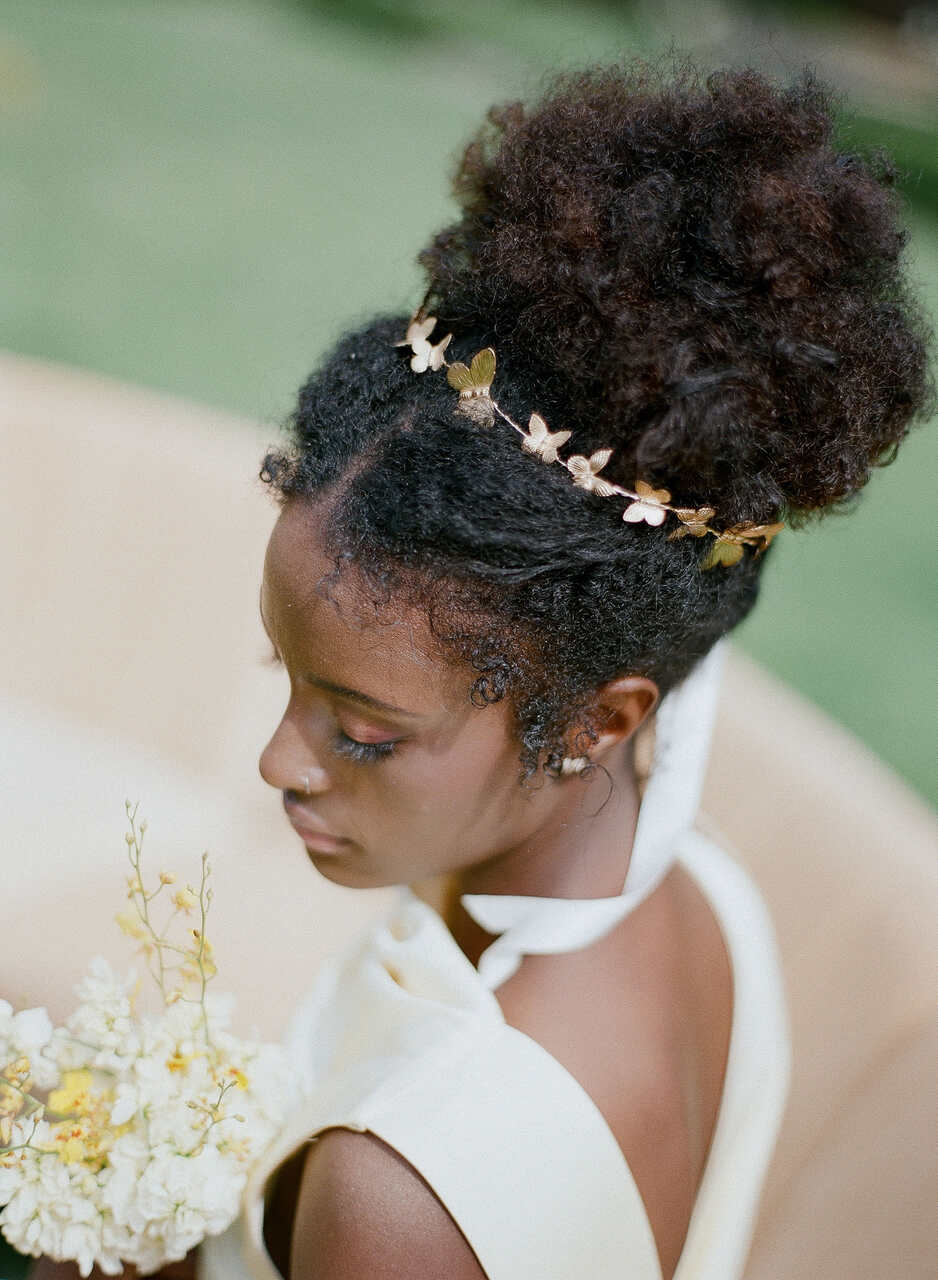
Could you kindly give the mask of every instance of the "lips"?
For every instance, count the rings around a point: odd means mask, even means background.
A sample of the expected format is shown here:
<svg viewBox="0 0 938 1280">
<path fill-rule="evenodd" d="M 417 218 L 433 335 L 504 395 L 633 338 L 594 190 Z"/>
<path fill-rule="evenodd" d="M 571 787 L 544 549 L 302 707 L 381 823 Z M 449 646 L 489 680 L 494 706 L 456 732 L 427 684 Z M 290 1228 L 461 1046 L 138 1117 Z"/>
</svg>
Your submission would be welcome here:
<svg viewBox="0 0 938 1280">
<path fill-rule="evenodd" d="M 284 808 L 291 824 L 307 846 L 327 852 L 333 852 L 349 846 L 352 842 L 328 830 L 318 817 L 296 801 L 285 795 L 283 801 Z"/>
</svg>

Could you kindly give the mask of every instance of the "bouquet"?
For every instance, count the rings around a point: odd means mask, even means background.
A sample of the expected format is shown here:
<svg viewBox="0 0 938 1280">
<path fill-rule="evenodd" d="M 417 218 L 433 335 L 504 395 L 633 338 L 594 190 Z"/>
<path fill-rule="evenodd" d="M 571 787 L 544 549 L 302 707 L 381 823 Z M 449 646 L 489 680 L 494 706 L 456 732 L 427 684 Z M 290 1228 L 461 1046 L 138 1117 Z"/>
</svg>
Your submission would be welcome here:
<svg viewBox="0 0 938 1280">
<path fill-rule="evenodd" d="M 223 1231 L 236 1217 L 249 1168 L 281 1127 L 298 1087 L 280 1047 L 238 1039 L 227 1030 L 233 1002 L 206 990 L 216 971 L 204 926 L 211 898 L 209 861 L 203 855 L 201 884 L 177 886 L 174 874 L 162 871 L 154 888 L 146 888 L 140 867 L 145 824 L 128 802 L 128 906 L 117 922 L 136 941 L 160 994 L 155 1013 L 139 1010 L 140 986 L 133 972 L 121 979 L 98 957 L 75 989 L 79 1003 L 62 1027 L 55 1027 L 42 1007 L 15 1012 L 7 1001 L 0 999 L 0 1207 L 0 1228 L 7 1241 L 21 1253 L 77 1262 L 83 1277 L 96 1265 L 106 1274 L 117 1275 L 130 1262 L 144 1275 L 182 1257 L 205 1237 Z"/>
</svg>

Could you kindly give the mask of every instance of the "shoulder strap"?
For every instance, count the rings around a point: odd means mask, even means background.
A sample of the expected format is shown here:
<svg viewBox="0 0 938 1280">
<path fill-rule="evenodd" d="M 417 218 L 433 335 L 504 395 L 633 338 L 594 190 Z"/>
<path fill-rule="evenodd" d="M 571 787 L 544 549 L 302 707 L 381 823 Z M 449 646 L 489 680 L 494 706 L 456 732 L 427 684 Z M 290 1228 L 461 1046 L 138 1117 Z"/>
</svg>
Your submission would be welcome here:
<svg viewBox="0 0 938 1280">
<path fill-rule="evenodd" d="M 469 1021 L 386 1082 L 385 1086 L 318 1128 L 342 1127 L 371 1132 L 395 1149 L 429 1184 L 465 1236 L 490 1280 L 568 1280 L 572 1276 L 603 1276 L 628 1264 L 629 1280 L 661 1280 L 658 1255 L 642 1199 L 629 1168 L 603 1116 L 577 1080 L 535 1041 L 506 1024 L 490 1024 L 480 1036 L 478 1022 Z M 263 1198 L 255 1192 L 248 1202 L 251 1272 L 264 1280 L 274 1280 L 262 1241 Z"/>
</svg>

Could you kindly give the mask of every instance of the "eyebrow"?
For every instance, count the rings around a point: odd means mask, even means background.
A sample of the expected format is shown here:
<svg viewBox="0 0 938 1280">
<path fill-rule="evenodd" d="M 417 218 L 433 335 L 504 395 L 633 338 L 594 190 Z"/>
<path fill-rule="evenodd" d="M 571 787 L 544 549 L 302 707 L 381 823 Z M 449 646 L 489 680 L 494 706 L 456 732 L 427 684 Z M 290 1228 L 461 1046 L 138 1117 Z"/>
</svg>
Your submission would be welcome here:
<svg viewBox="0 0 938 1280">
<path fill-rule="evenodd" d="M 305 675 L 306 682 L 313 686 L 372 709 L 412 718 L 419 717 L 421 713 L 407 710 L 373 697 L 361 691 L 310 675 Z M 263 610 L 262 600 L 263 592 L 261 588 L 259 604 L 260 619 L 265 632 L 273 645 Z"/>
<path fill-rule="evenodd" d="M 353 701 L 372 709 L 410 717 L 415 717 L 421 714 L 398 707 L 373 697 L 361 691 L 332 682 L 322 678 L 308 675 L 304 677 L 309 684 L 340 697 Z"/>
</svg>

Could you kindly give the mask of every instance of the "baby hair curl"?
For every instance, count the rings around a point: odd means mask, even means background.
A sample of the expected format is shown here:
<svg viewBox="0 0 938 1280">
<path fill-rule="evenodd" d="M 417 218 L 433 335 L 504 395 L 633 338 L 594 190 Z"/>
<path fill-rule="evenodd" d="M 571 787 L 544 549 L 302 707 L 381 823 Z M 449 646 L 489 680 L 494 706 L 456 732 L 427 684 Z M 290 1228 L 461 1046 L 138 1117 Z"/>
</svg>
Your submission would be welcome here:
<svg viewBox="0 0 938 1280">
<path fill-rule="evenodd" d="M 683 506 L 714 506 L 722 522 L 803 523 L 815 514 L 844 508 L 930 405 L 926 321 L 903 276 L 905 242 L 893 167 L 883 155 L 864 159 L 834 146 L 831 93 L 807 74 L 786 88 L 749 69 L 704 76 L 689 62 L 667 70 L 639 62 L 560 76 L 536 105 L 497 107 L 458 165 L 454 188 L 463 213 L 420 254 L 438 334 L 455 333 L 447 358 L 465 360 L 487 345 L 499 353 L 499 401 L 520 421 L 534 408 L 583 455 L 608 445 L 615 451 L 604 477 L 629 487 L 637 476 L 668 489 Z M 661 529 L 623 525 L 620 511 L 523 453 L 511 431 L 483 430 L 454 412 L 454 395 L 443 378 L 415 377 L 397 343 L 407 326 L 407 314 L 378 318 L 344 338 L 301 390 L 287 448 L 268 452 L 261 473 L 281 498 L 329 499 L 328 540 L 339 574 L 351 567 L 374 603 L 391 600 L 423 608 L 444 651 L 476 670 L 470 694 L 479 704 L 510 697 L 516 716 L 523 778 L 589 746 L 599 725 L 591 702 L 598 686 L 624 672 L 649 676 L 664 695 L 754 606 L 764 555 L 701 574 L 696 538 L 668 541 Z"/>
</svg>

